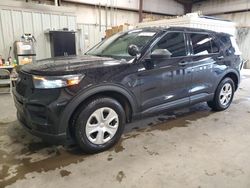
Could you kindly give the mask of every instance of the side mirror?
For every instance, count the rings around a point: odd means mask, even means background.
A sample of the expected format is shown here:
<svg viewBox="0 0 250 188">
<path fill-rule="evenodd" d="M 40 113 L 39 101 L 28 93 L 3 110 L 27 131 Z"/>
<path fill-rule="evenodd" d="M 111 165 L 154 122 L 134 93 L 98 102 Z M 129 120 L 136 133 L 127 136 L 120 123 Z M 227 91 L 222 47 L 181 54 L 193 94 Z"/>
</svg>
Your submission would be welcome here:
<svg viewBox="0 0 250 188">
<path fill-rule="evenodd" d="M 171 57 L 172 53 L 170 52 L 166 49 L 155 49 L 151 54 L 151 59 L 167 59 Z"/>
<path fill-rule="evenodd" d="M 139 53 L 139 49 L 136 45 L 132 44 L 130 45 L 129 45 L 128 49 L 128 53 L 130 56 L 134 56 L 133 57 L 138 55 Z"/>
</svg>

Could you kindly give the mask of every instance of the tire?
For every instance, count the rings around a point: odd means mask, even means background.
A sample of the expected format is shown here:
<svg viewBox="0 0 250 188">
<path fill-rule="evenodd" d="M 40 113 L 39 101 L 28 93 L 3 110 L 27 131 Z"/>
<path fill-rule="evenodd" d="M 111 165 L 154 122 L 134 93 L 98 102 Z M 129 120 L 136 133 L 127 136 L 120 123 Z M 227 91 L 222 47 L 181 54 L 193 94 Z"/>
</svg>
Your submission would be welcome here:
<svg viewBox="0 0 250 188">
<path fill-rule="evenodd" d="M 230 78 L 226 77 L 228 78 L 224 78 L 219 84 L 217 88 L 215 93 L 214 98 L 212 101 L 208 101 L 207 103 L 210 108 L 215 111 L 222 111 L 227 109 L 230 105 L 233 99 L 235 90 L 235 86 L 234 81 Z M 226 88 L 231 88 L 231 91 L 230 89 L 226 90 L 228 89 Z"/>
<path fill-rule="evenodd" d="M 76 113 L 80 114 L 76 118 L 74 131 L 75 135 L 76 141 L 80 147 L 85 153 L 90 154 L 101 152 L 106 150 L 110 148 L 117 143 L 121 136 L 123 132 L 125 124 L 125 113 L 123 108 L 119 102 L 111 98 L 105 97 L 100 97 L 90 101 L 82 108 Z"/>
</svg>

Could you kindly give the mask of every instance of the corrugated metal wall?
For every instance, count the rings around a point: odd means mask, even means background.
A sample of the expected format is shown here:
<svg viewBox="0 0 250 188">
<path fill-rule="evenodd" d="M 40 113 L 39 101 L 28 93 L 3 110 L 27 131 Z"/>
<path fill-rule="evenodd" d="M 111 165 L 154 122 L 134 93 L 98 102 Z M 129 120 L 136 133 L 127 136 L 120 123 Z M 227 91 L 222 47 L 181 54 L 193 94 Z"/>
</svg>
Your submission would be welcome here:
<svg viewBox="0 0 250 188">
<path fill-rule="evenodd" d="M 45 31 L 49 29 L 57 29 L 68 28 L 71 30 L 76 30 L 76 17 L 71 15 L 65 15 L 58 13 L 47 13 L 27 11 L 18 10 L 10 9 L 0 9 L 0 54 L 3 58 L 7 58 L 10 46 L 13 48 L 14 41 L 19 40 L 21 36 L 25 33 L 30 33 L 34 35 L 37 41 L 36 46 L 37 59 L 41 59 L 50 57 L 50 49 L 49 38 L 48 34 L 45 34 Z M 12 58 L 13 56 L 13 49 L 12 51 Z"/>
<path fill-rule="evenodd" d="M 86 50 L 92 47 L 96 44 L 100 42 L 105 36 L 105 34 L 106 26 L 102 25 L 88 24 L 77 24 L 78 32 L 78 39 L 79 51 L 84 52 L 88 51 Z"/>
</svg>

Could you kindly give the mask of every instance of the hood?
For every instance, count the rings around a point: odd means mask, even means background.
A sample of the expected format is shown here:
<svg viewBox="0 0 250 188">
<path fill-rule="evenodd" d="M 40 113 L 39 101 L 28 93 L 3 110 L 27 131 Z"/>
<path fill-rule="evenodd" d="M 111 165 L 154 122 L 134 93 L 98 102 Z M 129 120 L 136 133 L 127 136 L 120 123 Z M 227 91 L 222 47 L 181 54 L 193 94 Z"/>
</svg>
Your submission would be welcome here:
<svg viewBox="0 0 250 188">
<path fill-rule="evenodd" d="M 68 74 L 84 72 L 84 70 L 87 70 L 95 68 L 114 66 L 118 66 L 122 64 L 128 64 L 129 62 L 124 59 L 120 60 L 112 59 L 114 58 L 105 57 L 91 56 L 85 55 L 83 56 L 76 56 L 60 57 L 41 60 L 35 62 L 35 63 L 24 65 L 21 70 L 30 74 L 41 75 L 66 75 Z"/>
</svg>

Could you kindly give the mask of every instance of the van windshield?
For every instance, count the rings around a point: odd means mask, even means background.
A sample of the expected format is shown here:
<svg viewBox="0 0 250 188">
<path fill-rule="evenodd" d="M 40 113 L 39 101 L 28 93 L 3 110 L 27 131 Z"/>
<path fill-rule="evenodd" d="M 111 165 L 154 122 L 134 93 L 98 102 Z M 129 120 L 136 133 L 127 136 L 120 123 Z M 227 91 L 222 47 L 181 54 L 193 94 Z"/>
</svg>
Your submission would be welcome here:
<svg viewBox="0 0 250 188">
<path fill-rule="evenodd" d="M 128 54 L 128 46 L 132 44 L 137 45 L 140 51 L 141 49 L 147 45 L 148 42 L 155 36 L 156 32 L 157 31 L 144 31 L 140 29 L 136 30 L 134 30 L 124 33 L 118 33 L 103 41 L 98 44 L 91 49 L 87 52 L 86 51 L 86 55 L 91 55 L 109 57 L 117 58 L 132 59 L 133 57 Z"/>
</svg>

